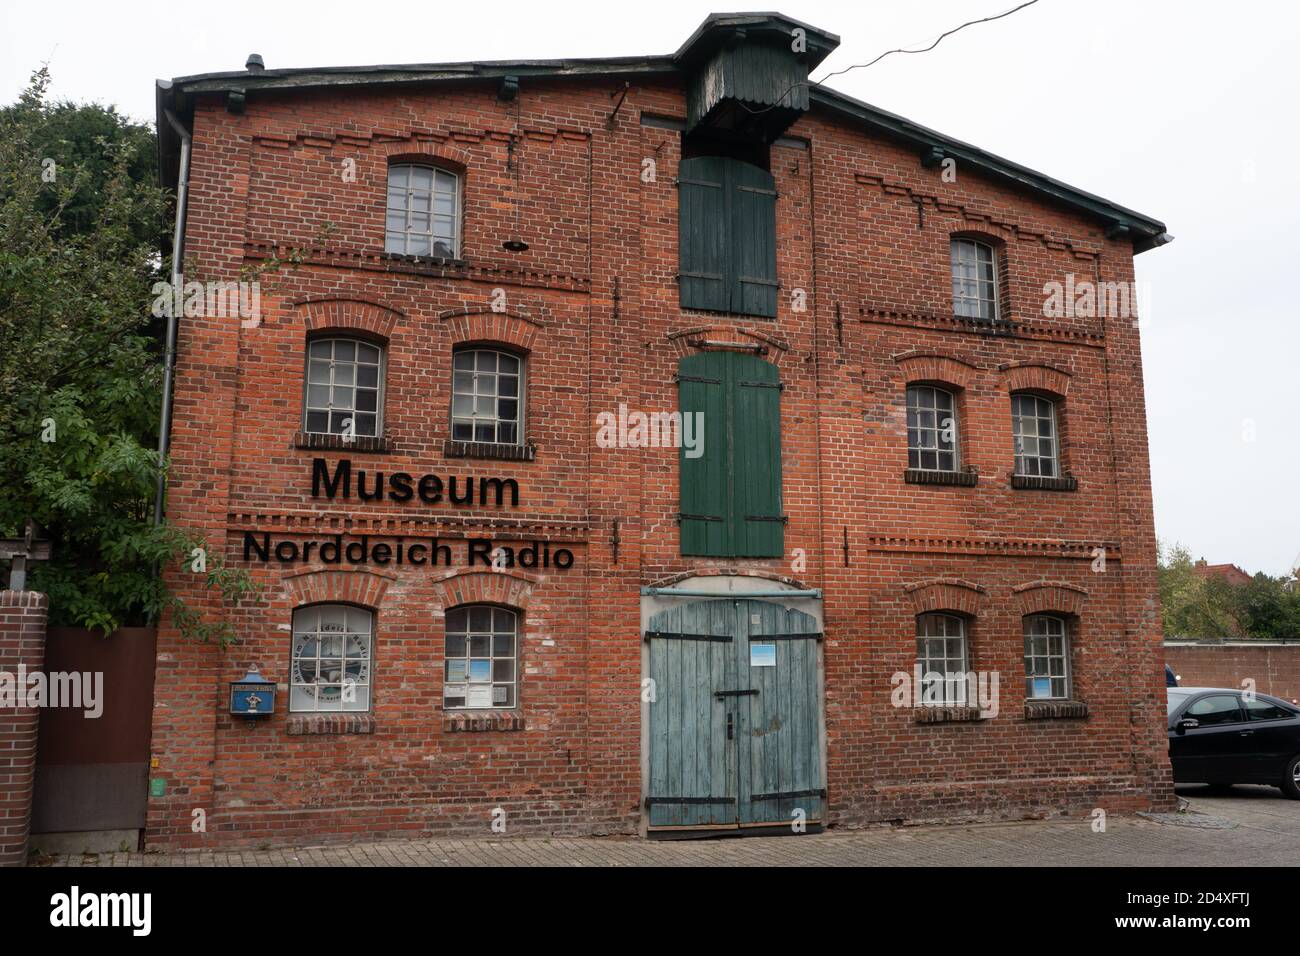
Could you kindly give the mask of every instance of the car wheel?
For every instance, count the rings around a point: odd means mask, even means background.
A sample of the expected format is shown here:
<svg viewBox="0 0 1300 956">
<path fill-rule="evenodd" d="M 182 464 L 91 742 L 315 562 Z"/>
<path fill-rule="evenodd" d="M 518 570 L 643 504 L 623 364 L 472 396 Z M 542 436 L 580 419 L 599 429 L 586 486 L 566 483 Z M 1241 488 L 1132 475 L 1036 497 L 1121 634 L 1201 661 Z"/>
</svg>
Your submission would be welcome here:
<svg viewBox="0 0 1300 956">
<path fill-rule="evenodd" d="M 1289 762 L 1280 787 L 1284 795 L 1292 799 L 1300 799 L 1300 755 L 1296 755 Z"/>
<path fill-rule="evenodd" d="M 1227 793 L 1233 788 L 1234 784 L 1230 782 L 1211 782 L 1206 785 L 1208 791 L 1216 793 Z"/>
</svg>

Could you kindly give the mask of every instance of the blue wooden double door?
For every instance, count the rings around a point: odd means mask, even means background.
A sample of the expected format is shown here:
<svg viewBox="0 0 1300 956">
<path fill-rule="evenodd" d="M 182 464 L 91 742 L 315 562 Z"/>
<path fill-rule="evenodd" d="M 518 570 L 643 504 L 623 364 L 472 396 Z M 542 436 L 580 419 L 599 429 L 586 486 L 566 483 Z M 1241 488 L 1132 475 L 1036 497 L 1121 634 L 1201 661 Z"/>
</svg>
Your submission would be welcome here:
<svg viewBox="0 0 1300 956">
<path fill-rule="evenodd" d="M 822 710 L 819 656 L 821 634 L 814 616 L 760 599 L 699 600 L 662 611 L 652 617 L 644 637 L 648 645 L 650 688 L 646 805 L 651 829 L 725 829 L 819 823 L 824 819 L 825 795 L 822 767 Z"/>
</svg>

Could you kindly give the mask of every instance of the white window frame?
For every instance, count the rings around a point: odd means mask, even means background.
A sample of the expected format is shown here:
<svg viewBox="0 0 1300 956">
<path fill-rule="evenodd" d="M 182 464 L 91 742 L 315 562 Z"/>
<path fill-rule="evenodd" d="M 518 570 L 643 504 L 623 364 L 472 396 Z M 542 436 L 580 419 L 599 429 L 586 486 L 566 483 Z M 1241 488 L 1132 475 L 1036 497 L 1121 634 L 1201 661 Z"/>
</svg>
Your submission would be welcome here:
<svg viewBox="0 0 1300 956">
<path fill-rule="evenodd" d="M 460 255 L 462 220 L 462 176 L 448 169 L 431 163 L 400 162 L 389 164 L 386 191 L 385 218 L 385 253 L 444 259 L 458 259 Z M 430 179 L 428 189 L 411 183 L 414 170 L 429 171 Z M 436 245 L 440 241 L 449 245 L 446 256 L 437 252 Z M 450 212 L 439 212 L 439 199 L 450 202 Z M 449 229 L 441 232 L 436 227 L 440 221 L 450 221 Z M 420 228 L 419 220 L 427 215 L 427 228 Z M 417 208 L 426 203 L 427 209 Z"/>
<path fill-rule="evenodd" d="M 374 611 L 348 604 L 317 604 L 297 608 L 293 611 L 289 674 L 289 712 L 294 713 L 365 713 L 370 712 L 374 646 Z M 337 671 L 325 670 L 326 681 L 320 680 L 323 664 L 338 663 Z M 338 639 L 338 654 L 324 652 L 336 649 L 325 642 L 330 639 Z M 299 665 L 304 662 L 312 662 L 316 665 L 305 670 Z M 314 673 L 314 679 L 306 680 L 309 671 Z"/>
<path fill-rule="evenodd" d="M 521 612 L 496 605 L 478 603 L 459 606 L 446 611 L 443 651 L 443 709 L 449 711 L 516 710 L 519 706 L 521 642 Z M 474 704 L 472 689 L 488 687 L 488 702 Z M 475 662 L 486 662 L 487 679 L 473 679 Z M 510 636 L 510 650 L 508 654 L 498 653 L 498 639 Z M 506 662 L 511 666 L 509 679 L 498 677 L 497 665 Z M 484 612 L 490 614 L 490 625 L 486 627 L 476 626 L 475 617 Z M 454 639 L 464 640 L 464 654 L 449 653 Z M 476 638 L 485 642 L 486 654 L 474 654 Z M 498 688 L 506 689 L 505 701 L 498 702 Z M 464 703 L 448 704 L 453 698 Z M 464 664 L 462 675 L 456 664 Z"/>
<path fill-rule="evenodd" d="M 507 350 L 488 346 L 470 346 L 453 351 L 450 420 L 450 434 L 453 441 L 498 445 L 510 447 L 524 445 L 526 362 L 523 356 Z M 515 419 L 503 418 L 500 413 L 500 404 L 503 399 L 516 401 Z M 515 378 L 516 395 L 512 396 L 501 396 L 502 378 Z M 504 441 L 500 439 L 502 425 L 512 423 L 515 427 L 514 441 Z M 490 354 L 496 356 L 493 369 L 480 369 L 479 355 Z M 480 424 L 491 424 L 493 438 L 487 441 L 479 437 Z M 501 357 L 511 359 L 517 365 L 514 373 L 501 370 Z M 471 407 L 471 414 L 457 413 L 458 399 L 468 399 Z M 459 368 L 463 356 L 474 356 L 472 369 Z M 458 436 L 457 426 L 466 424 L 470 427 L 470 438 Z M 477 410 L 484 401 L 490 403 L 492 411 L 483 413 Z M 468 392 L 463 386 L 466 374 L 472 376 Z"/>
<path fill-rule="evenodd" d="M 1012 412 L 1012 422 L 1015 462 L 1014 473 L 1019 476 L 1056 478 L 1061 476 L 1060 458 L 1061 444 L 1056 400 L 1030 392 L 1015 392 L 1011 394 Z M 1033 415 L 1024 415 L 1021 410 L 1021 402 L 1032 402 Z M 1041 454 L 1043 441 L 1050 441 L 1052 450 L 1050 455 Z M 1042 434 L 1041 422 L 1048 423 L 1051 434 L 1047 437 Z M 1031 418 L 1034 423 L 1034 434 L 1026 433 L 1025 426 Z M 1029 453 L 1027 449 L 1029 441 L 1033 443 L 1033 452 Z M 1050 467 L 1050 471 L 1044 468 L 1045 463 Z M 1033 468 L 1028 467 L 1032 460 Z"/>
<path fill-rule="evenodd" d="M 381 437 L 383 433 L 383 415 L 386 365 L 386 347 L 380 343 L 348 335 L 324 335 L 308 338 L 304 377 L 302 429 L 309 434 L 343 435 L 343 421 L 351 419 L 355 437 Z M 372 411 L 357 409 L 359 391 L 374 392 L 376 408 Z M 373 434 L 360 431 L 356 416 L 374 414 L 375 422 Z M 363 367 L 376 367 L 376 386 L 358 384 Z M 310 427 L 312 413 L 327 415 L 325 431 Z M 351 344 L 353 352 L 352 359 L 336 358 L 339 343 Z M 360 348 L 374 349 L 378 352 L 377 362 L 360 361 Z M 351 402 L 335 404 L 341 388 L 351 392 Z M 328 394 L 325 402 L 313 401 L 315 388 L 325 388 Z M 316 346 L 329 344 L 329 356 L 318 355 Z M 349 368 L 350 381 L 339 381 L 341 368 Z M 326 365 L 327 381 L 313 382 L 313 378 L 321 378 L 321 365 Z M 339 428 L 335 428 L 336 415 L 340 424 Z"/>
<path fill-rule="evenodd" d="M 1037 613 L 1024 616 L 1022 624 L 1024 643 L 1025 694 L 1027 700 L 1070 700 L 1072 691 L 1071 662 L 1071 630 L 1069 620 L 1059 614 Z M 1050 695 L 1045 697 L 1034 695 L 1033 683 L 1036 677 L 1047 677 L 1050 681 Z M 1040 672 L 1040 660 L 1046 669 Z M 1053 668 L 1053 662 L 1059 662 L 1059 667 Z"/>
<path fill-rule="evenodd" d="M 969 646 L 967 620 L 955 614 L 940 612 L 928 612 L 916 616 L 916 662 L 921 668 L 921 686 L 916 689 L 918 702 L 931 699 L 928 689 L 934 683 L 925 676 L 931 673 L 952 674 L 954 678 L 942 680 L 942 701 L 945 706 L 961 705 L 974 706 L 975 702 L 969 699 L 969 687 L 966 676 L 969 672 Z M 958 652 L 953 656 L 954 641 Z"/>
<path fill-rule="evenodd" d="M 959 472 L 961 467 L 959 422 L 957 408 L 957 399 L 954 393 L 941 387 L 925 384 L 913 384 L 906 387 L 906 403 L 908 443 L 908 469 L 946 473 Z M 952 454 L 952 467 L 946 468 L 939 465 L 940 454 Z M 951 421 L 952 442 L 944 444 L 943 437 L 947 421 Z M 924 464 L 923 452 L 935 454 L 935 467 L 929 467 Z M 950 409 L 939 409 L 939 396 L 946 396 Z M 922 417 L 929 412 L 933 417 L 933 424 L 926 425 L 921 423 Z M 929 397 L 933 405 L 926 407 L 919 401 L 923 397 Z M 939 418 L 943 411 L 949 412 L 949 418 Z M 933 440 L 934 444 L 925 445 L 927 437 Z M 914 397 L 918 399 L 914 405 Z"/>
<path fill-rule="evenodd" d="M 998 263 L 998 252 L 992 245 L 969 238 L 957 237 L 951 239 L 950 252 L 950 264 L 954 315 L 990 322 L 996 322 L 1000 315 Z"/>
</svg>

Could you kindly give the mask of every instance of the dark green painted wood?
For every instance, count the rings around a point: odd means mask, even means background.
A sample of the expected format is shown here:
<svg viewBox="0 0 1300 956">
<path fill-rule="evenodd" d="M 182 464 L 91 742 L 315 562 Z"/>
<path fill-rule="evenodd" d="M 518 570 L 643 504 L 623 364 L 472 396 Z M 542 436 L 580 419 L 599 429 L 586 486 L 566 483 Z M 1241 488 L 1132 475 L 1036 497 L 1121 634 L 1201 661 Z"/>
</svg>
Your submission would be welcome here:
<svg viewBox="0 0 1300 956">
<path fill-rule="evenodd" d="M 683 160 L 679 169 L 679 303 L 684 308 L 776 318 L 777 311 L 777 281 L 775 203 L 777 197 L 773 175 L 758 167 L 729 157 L 705 156 Z"/>
<path fill-rule="evenodd" d="M 687 90 L 687 131 L 701 127 L 736 131 L 770 142 L 786 130 L 809 106 L 808 66 L 785 44 L 743 43 L 719 49 L 693 74 Z"/>
<path fill-rule="evenodd" d="M 731 278 L 728 215 L 727 157 L 704 156 L 683 160 L 679 167 L 678 185 L 679 199 L 679 296 L 681 307 L 713 311 L 728 311 L 731 294 Z"/>
<path fill-rule="evenodd" d="M 697 458 L 689 458 L 684 447 L 679 451 L 681 553 L 690 556 L 728 555 L 731 541 L 729 499 L 729 438 L 730 428 L 727 352 L 702 352 L 683 358 L 679 364 L 679 406 L 684 422 L 687 415 L 698 413 L 703 415 L 703 453 Z"/>
<path fill-rule="evenodd" d="M 781 491 L 782 479 L 780 403 L 779 374 L 775 366 L 757 357 L 731 353 L 739 362 L 732 363 L 734 406 L 732 436 L 734 483 L 732 523 L 735 555 L 749 557 L 778 557 L 784 554 L 784 517 Z"/>
<path fill-rule="evenodd" d="M 671 633 L 730 634 L 731 643 L 658 638 L 650 642 L 650 675 L 655 681 L 656 700 L 650 704 L 650 758 L 648 796 L 719 801 L 708 803 L 653 803 L 649 809 L 651 827 L 726 827 L 744 824 L 791 824 L 800 810 L 808 823 L 825 819 L 820 744 L 822 717 L 816 620 L 810 615 L 768 601 L 723 599 L 698 601 L 662 612 L 651 619 L 650 630 Z M 787 637 L 775 642 L 776 667 L 751 667 L 750 643 L 761 643 L 765 634 L 809 634 L 806 640 Z M 755 796 L 806 792 L 801 796 L 755 800 Z M 754 695 L 718 695 L 718 691 L 758 691 Z M 734 732 L 728 738 L 728 716 Z"/>
<path fill-rule="evenodd" d="M 679 363 L 679 409 L 683 415 L 703 413 L 703 453 L 697 458 L 688 458 L 686 448 L 680 450 L 681 553 L 687 556 L 782 557 L 784 549 L 779 371 L 760 357 L 742 353 L 718 351 L 689 355 Z"/>
<path fill-rule="evenodd" d="M 777 314 L 777 274 L 775 213 L 776 193 L 774 179 L 770 173 L 751 164 L 735 161 L 729 167 L 732 223 L 731 284 L 730 303 L 732 312 L 774 318 Z"/>
</svg>

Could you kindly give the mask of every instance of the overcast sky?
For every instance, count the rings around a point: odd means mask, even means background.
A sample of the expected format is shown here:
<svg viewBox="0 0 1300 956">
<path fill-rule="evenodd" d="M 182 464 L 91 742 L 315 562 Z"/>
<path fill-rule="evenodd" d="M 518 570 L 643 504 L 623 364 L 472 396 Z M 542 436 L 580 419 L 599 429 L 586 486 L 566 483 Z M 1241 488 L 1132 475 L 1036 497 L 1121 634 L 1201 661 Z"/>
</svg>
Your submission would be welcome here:
<svg viewBox="0 0 1300 956">
<path fill-rule="evenodd" d="M 1247 0 L 1227 5 L 1196 0 L 1044 0 L 1006 19 L 965 29 L 926 54 L 892 57 L 829 82 L 839 90 L 1165 221 L 1177 241 L 1137 257 L 1138 280 L 1149 285 L 1152 306 L 1142 330 L 1157 535 L 1213 562 L 1234 562 L 1250 572 L 1286 573 L 1300 554 L 1300 431 L 1292 420 L 1300 347 L 1296 299 L 1300 198 L 1292 166 L 1300 161 L 1299 3 Z M 658 54 L 674 51 L 712 9 L 746 9 L 733 4 L 630 0 L 617 3 L 511 2 L 411 5 L 318 0 L 204 3 L 65 0 L 59 4 L 6 2 L 0 13 L 0 101 L 12 101 L 34 67 L 50 62 L 55 96 L 113 104 L 134 117 L 153 120 L 153 79 L 243 68 L 247 53 L 260 52 L 269 67 Z M 1003 12 L 1018 0 L 860 0 L 850 3 L 784 1 L 781 12 L 841 35 L 842 43 L 816 77 L 900 46 L 921 46 L 962 21 Z"/>
</svg>

